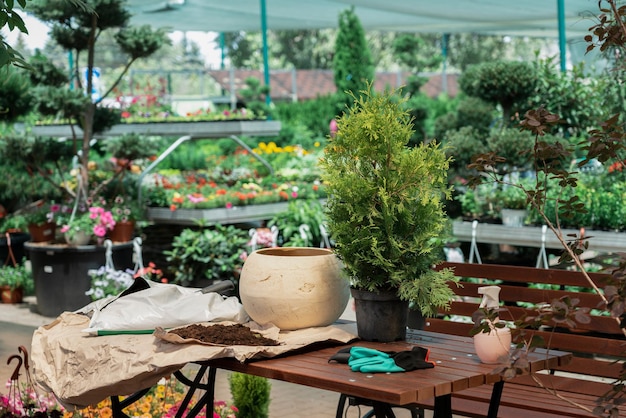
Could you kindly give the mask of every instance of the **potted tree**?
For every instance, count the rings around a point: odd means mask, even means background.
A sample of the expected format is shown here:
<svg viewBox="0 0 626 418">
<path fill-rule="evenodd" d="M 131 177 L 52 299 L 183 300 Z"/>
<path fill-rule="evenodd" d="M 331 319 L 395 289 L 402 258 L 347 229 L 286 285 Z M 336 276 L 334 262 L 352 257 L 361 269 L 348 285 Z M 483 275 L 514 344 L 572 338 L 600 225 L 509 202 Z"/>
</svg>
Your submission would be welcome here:
<svg viewBox="0 0 626 418">
<path fill-rule="evenodd" d="M 398 92 L 374 93 L 371 85 L 357 97 L 353 93 L 354 105 L 337 120 L 338 131 L 335 137 L 330 139 L 321 162 L 324 180 L 327 184 L 328 196 L 326 211 L 330 233 L 336 244 L 335 251 L 345 266 L 344 270 L 350 281 L 352 294 L 355 299 L 358 334 L 362 339 L 384 341 L 404 339 L 409 302 L 425 316 L 434 316 L 438 309 L 447 307 L 454 295 L 448 283 L 455 280 L 450 270 L 434 271 L 431 267 L 443 258 L 442 239 L 447 219 L 442 204 L 451 194 L 446 180 L 449 160 L 440 146 L 434 142 L 410 148 L 406 146 L 413 134 L 412 119 L 402 106 L 405 101 Z M 397 319 L 384 319 L 380 317 L 395 310 L 399 314 Z M 367 306 L 370 300 L 382 299 L 383 305 Z"/>
</svg>

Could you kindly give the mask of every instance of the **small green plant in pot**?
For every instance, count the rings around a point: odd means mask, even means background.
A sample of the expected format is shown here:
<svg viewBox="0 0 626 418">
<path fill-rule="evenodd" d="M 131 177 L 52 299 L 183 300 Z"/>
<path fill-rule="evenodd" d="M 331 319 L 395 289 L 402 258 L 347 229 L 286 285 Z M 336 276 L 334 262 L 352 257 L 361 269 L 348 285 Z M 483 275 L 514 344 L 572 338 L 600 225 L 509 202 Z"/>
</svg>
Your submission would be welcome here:
<svg viewBox="0 0 626 418">
<path fill-rule="evenodd" d="M 410 115 L 401 108 L 404 101 L 397 92 L 373 93 L 371 86 L 367 91 L 362 91 L 359 98 L 353 95 L 354 104 L 338 121 L 337 137 L 330 139 L 320 164 L 324 170 L 323 177 L 328 189 L 327 214 L 330 233 L 336 244 L 335 251 L 344 264 L 355 297 L 361 291 L 406 302 L 398 311 L 401 316 L 395 327 L 388 322 L 381 324 L 382 329 L 365 330 L 367 320 L 360 320 L 359 299 L 356 300 L 357 327 L 361 338 L 381 341 L 404 339 L 409 301 L 426 316 L 434 316 L 439 308 L 446 308 L 454 295 L 448 284 L 455 279 L 450 270 L 435 271 L 431 268 L 440 261 L 442 256 L 440 236 L 444 233 L 447 218 L 443 208 L 443 201 L 451 196 L 447 181 L 448 160 L 443 149 L 434 142 L 407 147 L 413 131 Z M 382 309 L 389 312 L 389 306 Z"/>
<path fill-rule="evenodd" d="M 33 294 L 34 284 L 31 273 L 22 261 L 21 263 L 17 263 L 14 265 L 7 265 L 0 267 L 0 289 L 2 302 L 7 303 L 18 303 L 22 302 L 23 296 Z"/>
</svg>

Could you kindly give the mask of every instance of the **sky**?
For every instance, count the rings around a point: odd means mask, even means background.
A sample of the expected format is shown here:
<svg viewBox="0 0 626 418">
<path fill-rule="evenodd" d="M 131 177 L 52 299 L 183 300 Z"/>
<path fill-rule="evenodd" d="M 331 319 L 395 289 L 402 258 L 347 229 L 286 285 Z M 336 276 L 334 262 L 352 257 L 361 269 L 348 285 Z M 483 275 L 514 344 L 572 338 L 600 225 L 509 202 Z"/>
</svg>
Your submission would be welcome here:
<svg viewBox="0 0 626 418">
<path fill-rule="evenodd" d="M 216 36 L 216 32 L 187 32 L 187 38 L 197 43 L 204 58 L 207 65 L 213 68 L 219 68 L 221 56 L 221 52 L 213 41 Z M 43 48 L 48 38 L 49 27 L 40 21 L 29 15 L 21 15 L 29 32 L 29 35 L 22 35 L 29 49 Z M 16 29 L 9 31 L 7 27 L 3 27 L 2 32 L 8 43 L 13 46 L 16 42 L 18 37 L 21 32 Z M 170 36 L 174 42 L 180 42 L 184 33 L 176 30 Z"/>
</svg>

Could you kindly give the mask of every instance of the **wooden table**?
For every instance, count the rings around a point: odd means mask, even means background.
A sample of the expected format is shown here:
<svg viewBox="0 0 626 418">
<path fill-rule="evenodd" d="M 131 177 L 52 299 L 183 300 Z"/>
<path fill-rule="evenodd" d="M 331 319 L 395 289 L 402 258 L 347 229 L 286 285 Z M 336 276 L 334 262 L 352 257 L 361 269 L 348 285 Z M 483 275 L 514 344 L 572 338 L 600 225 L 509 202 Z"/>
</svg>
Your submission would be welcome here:
<svg viewBox="0 0 626 418">
<path fill-rule="evenodd" d="M 504 382 L 493 371 L 498 366 L 482 364 L 475 354 L 471 338 L 420 331 L 409 330 L 406 342 L 380 343 L 357 341 L 346 346 L 360 346 L 385 351 L 406 351 L 417 345 L 430 349 L 430 359 L 437 365 L 433 368 L 401 373 L 369 373 L 352 372 L 346 364 L 328 363 L 329 358 L 344 346 L 340 346 L 312 349 L 275 358 L 242 363 L 233 359 L 225 358 L 202 362 L 195 383 L 181 376 L 190 387 L 189 393 L 193 394 L 194 389 L 207 389 L 206 395 L 197 403 L 198 412 L 203 406 L 213 405 L 213 395 L 215 372 L 217 368 L 285 381 L 340 393 L 348 396 L 371 400 L 379 418 L 393 416 L 388 407 L 422 404 L 434 398 L 434 417 L 452 417 L 451 398 L 452 393 L 487 384 L 495 384 L 489 416 L 497 416 L 497 411 Z M 540 351 L 529 355 L 531 372 L 538 371 L 570 362 L 571 353 L 552 351 Z M 199 375 L 208 374 L 208 384 L 200 384 Z"/>
</svg>

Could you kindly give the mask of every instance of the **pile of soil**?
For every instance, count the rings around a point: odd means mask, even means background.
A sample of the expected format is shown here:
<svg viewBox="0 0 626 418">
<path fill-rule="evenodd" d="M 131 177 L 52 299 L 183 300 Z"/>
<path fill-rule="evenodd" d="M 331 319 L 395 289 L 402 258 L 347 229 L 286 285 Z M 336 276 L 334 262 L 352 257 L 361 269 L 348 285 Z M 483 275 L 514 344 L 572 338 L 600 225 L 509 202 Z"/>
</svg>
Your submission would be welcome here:
<svg viewBox="0 0 626 418">
<path fill-rule="evenodd" d="M 207 343 L 230 346 L 231 345 L 264 346 L 276 346 L 281 344 L 277 341 L 265 337 L 258 333 L 251 331 L 250 328 L 240 324 L 226 325 L 216 325 L 206 326 L 198 324 L 193 324 L 185 327 L 172 330 L 168 333 L 174 333 L 185 339 L 195 339 Z"/>
</svg>

